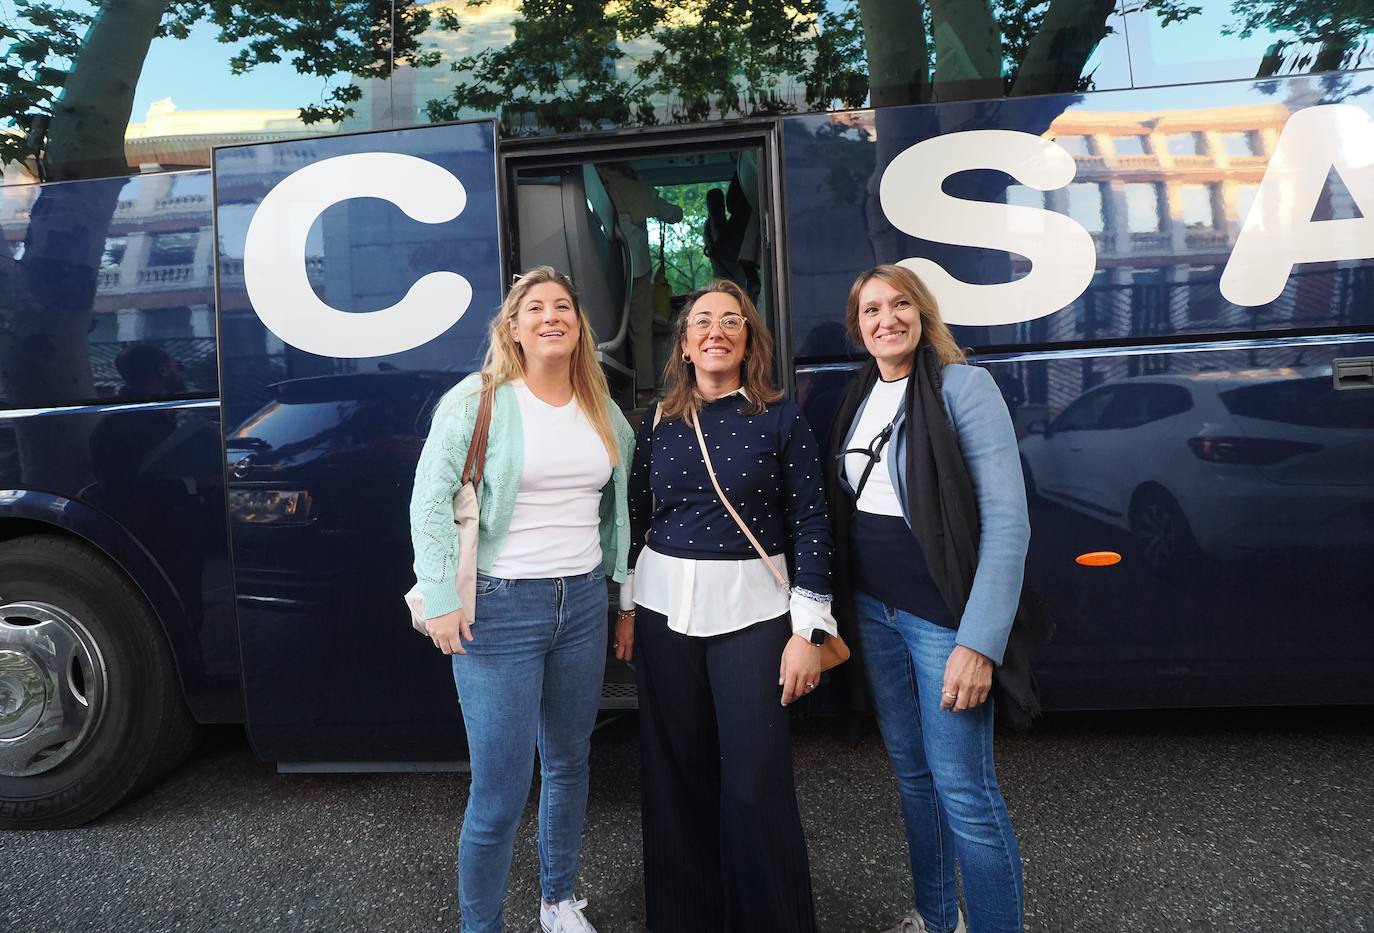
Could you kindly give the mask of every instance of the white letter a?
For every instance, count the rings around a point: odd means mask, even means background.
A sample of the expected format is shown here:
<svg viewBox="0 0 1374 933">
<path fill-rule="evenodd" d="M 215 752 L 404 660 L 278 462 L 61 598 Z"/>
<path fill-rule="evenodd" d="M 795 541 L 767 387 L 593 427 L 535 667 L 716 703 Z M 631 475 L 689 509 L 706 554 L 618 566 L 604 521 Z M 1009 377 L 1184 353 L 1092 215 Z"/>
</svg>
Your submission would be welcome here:
<svg viewBox="0 0 1374 933">
<path fill-rule="evenodd" d="M 1344 104 L 1314 106 L 1291 115 L 1284 128 L 1220 282 L 1221 294 L 1230 302 L 1247 307 L 1265 304 L 1279 298 L 1295 263 L 1374 258 L 1374 119 L 1360 107 Z M 1311 219 L 1328 176 L 1334 167 L 1364 216 L 1359 218 L 1317 221 Z"/>
</svg>

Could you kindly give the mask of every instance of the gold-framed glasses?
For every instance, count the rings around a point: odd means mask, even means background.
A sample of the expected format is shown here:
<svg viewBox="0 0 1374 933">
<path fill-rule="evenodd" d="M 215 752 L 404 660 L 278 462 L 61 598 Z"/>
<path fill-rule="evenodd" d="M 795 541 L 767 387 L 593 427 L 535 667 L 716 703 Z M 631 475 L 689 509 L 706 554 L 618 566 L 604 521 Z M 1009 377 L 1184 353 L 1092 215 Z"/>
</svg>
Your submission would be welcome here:
<svg viewBox="0 0 1374 933">
<path fill-rule="evenodd" d="M 717 318 L 704 314 L 693 315 L 688 321 L 688 328 L 696 333 L 703 334 L 709 333 L 713 324 L 718 326 L 725 335 L 732 336 L 737 335 L 743 331 L 746 321 L 743 316 L 735 314 L 727 314 Z"/>
</svg>

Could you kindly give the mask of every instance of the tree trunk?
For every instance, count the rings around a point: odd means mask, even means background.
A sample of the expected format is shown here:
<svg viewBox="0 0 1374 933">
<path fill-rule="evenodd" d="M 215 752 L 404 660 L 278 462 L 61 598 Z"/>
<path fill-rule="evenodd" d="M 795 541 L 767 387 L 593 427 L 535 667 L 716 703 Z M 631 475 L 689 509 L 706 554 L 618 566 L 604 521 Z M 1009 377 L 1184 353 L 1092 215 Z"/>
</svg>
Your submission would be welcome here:
<svg viewBox="0 0 1374 933">
<path fill-rule="evenodd" d="M 78 58 L 53 109 L 44 157 L 48 180 L 57 181 L 77 178 L 114 176 L 128 174 L 124 140 L 142 67 L 167 5 L 166 0 L 106 0 L 88 30 Z"/>
<path fill-rule="evenodd" d="M 934 82 L 934 97 L 939 100 L 994 99 L 1002 97 L 1001 66 L 1001 33 L 987 0 L 931 0 L 933 32 L 936 55 Z"/>
<path fill-rule="evenodd" d="M 1008 96 L 1023 96 L 1039 94 L 1070 93 L 1079 90 L 1078 82 L 1083 69 L 1095 48 L 1106 35 L 1108 19 L 1116 8 L 1115 0 L 1053 0 L 1019 67 L 1018 77 Z"/>
<path fill-rule="evenodd" d="M 929 59 L 924 30 L 922 0 L 858 0 L 869 73 L 870 105 L 874 107 L 924 103 L 930 100 Z"/>
</svg>

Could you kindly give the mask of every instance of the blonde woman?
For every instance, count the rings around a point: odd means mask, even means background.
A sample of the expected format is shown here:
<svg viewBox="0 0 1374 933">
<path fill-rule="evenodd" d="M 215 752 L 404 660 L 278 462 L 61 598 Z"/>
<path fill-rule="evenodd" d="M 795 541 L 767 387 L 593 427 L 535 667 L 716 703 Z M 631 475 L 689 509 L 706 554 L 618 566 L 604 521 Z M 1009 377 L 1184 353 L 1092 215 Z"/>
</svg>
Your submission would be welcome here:
<svg viewBox="0 0 1374 933">
<path fill-rule="evenodd" d="M 638 438 L 631 482 L 634 575 L 622 592 L 622 607 L 636 606 L 634 622 L 620 621 L 616 638 L 623 651 L 632 635 L 640 702 L 642 814 L 647 921 L 651 933 L 809 933 L 815 929 L 807 852 L 794 786 L 787 705 L 814 689 L 821 670 L 821 643 L 836 632 L 829 610 L 830 540 L 817 446 L 800 410 L 772 385 L 771 338 L 747 294 L 733 282 L 717 280 L 695 295 L 678 318 L 661 419 L 647 411 Z M 779 569 L 792 557 L 795 587 L 781 586 L 717 495 L 696 436 L 700 426 L 720 488 Z"/>
<path fill-rule="evenodd" d="M 1021 592 L 1030 529 L 1015 434 L 1006 404 L 989 372 L 967 364 L 928 289 L 913 272 L 899 265 L 881 265 L 858 276 L 849 295 L 846 317 L 850 337 L 873 357 L 845 394 L 835 418 L 830 449 L 840 454 L 827 467 L 836 542 L 836 615 L 857 629 L 880 729 L 897 778 L 909 848 L 915 908 L 890 933 L 947 933 L 965 930 L 955 891 L 955 862 L 961 867 L 969 921 L 977 933 L 1009 933 L 1023 929 L 1023 886 L 1018 845 L 994 771 L 992 690 L 994 669 L 1001 665 Z"/>
<path fill-rule="evenodd" d="M 604 672 L 607 614 L 606 576 L 623 581 L 628 557 L 627 470 L 633 451 L 633 433 L 608 394 L 591 330 L 570 279 L 550 267 L 536 267 L 518 279 L 492 323 L 483 371 L 495 387 L 485 468 L 481 482 L 476 606 L 461 606 L 455 590 L 457 538 L 451 507 L 476 421 L 481 381 L 477 373 L 460 382 L 439 405 L 417 469 L 410 514 L 416 567 L 431 639 L 451 660 L 468 740 L 472 778 L 458 852 L 458 895 L 463 933 L 499 933 L 515 835 L 529 791 L 536 747 L 541 767 L 539 842 L 542 929 L 548 933 L 595 933 L 574 890 L 587 798 L 589 748 Z"/>
</svg>

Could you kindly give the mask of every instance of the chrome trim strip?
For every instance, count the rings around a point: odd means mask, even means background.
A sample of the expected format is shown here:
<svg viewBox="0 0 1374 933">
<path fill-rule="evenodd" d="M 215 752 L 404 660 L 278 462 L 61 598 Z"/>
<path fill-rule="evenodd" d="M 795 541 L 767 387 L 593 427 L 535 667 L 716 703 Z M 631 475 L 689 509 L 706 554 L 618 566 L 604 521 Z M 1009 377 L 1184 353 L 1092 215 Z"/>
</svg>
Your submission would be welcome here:
<svg viewBox="0 0 1374 933">
<path fill-rule="evenodd" d="M 969 362 L 980 363 L 1089 358 L 1202 352 L 1232 350 L 1312 346 L 1374 342 L 1374 333 L 1349 333 L 1294 336 L 1282 336 L 1207 340 L 1193 343 L 1175 343 L 1127 346 L 1123 347 L 1081 347 L 1027 351 L 1012 351 L 990 354 L 970 354 Z M 844 372 L 859 369 L 867 360 L 858 360 L 850 362 L 811 364 L 803 364 L 796 367 L 796 373 Z"/>
<path fill-rule="evenodd" d="M 100 414 L 120 412 L 215 408 L 220 406 L 220 399 L 203 399 L 197 400 L 79 405 L 21 409 L 0 410 L 0 420 L 25 418 L 67 414 Z"/>
<path fill-rule="evenodd" d="M 250 604 L 277 607 L 291 607 L 319 605 L 315 602 L 306 600 L 285 598 L 244 595 L 236 595 L 237 602 L 241 604 Z"/>
</svg>

